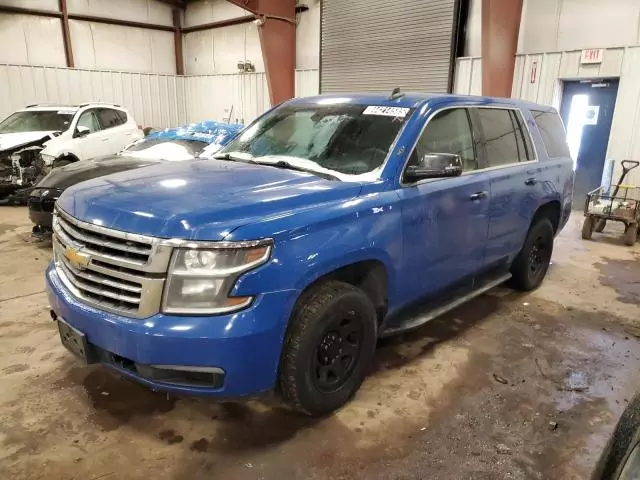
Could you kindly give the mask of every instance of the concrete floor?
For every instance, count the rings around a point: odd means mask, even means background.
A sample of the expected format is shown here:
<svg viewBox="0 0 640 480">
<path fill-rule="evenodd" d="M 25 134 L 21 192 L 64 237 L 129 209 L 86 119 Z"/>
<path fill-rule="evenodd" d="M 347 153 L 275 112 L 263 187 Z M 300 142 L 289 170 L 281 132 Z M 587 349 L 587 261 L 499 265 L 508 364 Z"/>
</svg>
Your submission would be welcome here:
<svg viewBox="0 0 640 480">
<path fill-rule="evenodd" d="M 83 367 L 60 345 L 55 327 L 49 318 L 42 273 L 50 257 L 50 246 L 31 242 L 25 208 L 0 208 L 0 479 L 252 479 L 315 478 L 454 479 L 586 479 L 626 402 L 640 386 L 640 245 L 632 250 L 611 234 L 586 243 L 578 238 L 581 215 L 576 214 L 557 241 L 552 267 L 542 288 L 526 296 L 501 287 L 407 336 L 382 342 L 370 376 L 353 402 L 334 415 L 320 420 L 301 418 L 279 407 L 262 404 L 220 404 L 204 399 L 166 397 L 123 379 L 100 367 Z"/>
</svg>

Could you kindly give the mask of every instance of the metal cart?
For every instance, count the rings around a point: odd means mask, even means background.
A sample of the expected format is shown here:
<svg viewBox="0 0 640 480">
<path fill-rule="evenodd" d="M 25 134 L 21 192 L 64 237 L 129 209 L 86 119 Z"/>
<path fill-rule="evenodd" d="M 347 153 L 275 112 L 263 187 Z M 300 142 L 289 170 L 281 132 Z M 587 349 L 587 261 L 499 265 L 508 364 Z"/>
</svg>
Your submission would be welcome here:
<svg viewBox="0 0 640 480">
<path fill-rule="evenodd" d="M 582 233 L 582 239 L 591 239 L 593 231 L 602 232 L 608 220 L 622 222 L 625 226 L 624 240 L 627 245 L 634 245 L 640 232 L 640 187 L 626 185 L 622 183 L 629 172 L 640 165 L 638 161 L 625 160 L 621 162 L 623 172 L 617 184 L 606 187 L 600 187 L 588 193 L 586 198 L 584 210 L 585 219 L 583 224 Z"/>
</svg>

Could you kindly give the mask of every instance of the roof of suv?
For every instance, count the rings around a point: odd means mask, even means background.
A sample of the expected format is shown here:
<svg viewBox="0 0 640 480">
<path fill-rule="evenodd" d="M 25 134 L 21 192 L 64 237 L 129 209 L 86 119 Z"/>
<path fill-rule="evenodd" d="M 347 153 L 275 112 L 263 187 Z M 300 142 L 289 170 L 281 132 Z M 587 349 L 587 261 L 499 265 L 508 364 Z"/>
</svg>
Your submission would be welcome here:
<svg viewBox="0 0 640 480">
<path fill-rule="evenodd" d="M 28 105 L 20 111 L 53 111 L 62 110 L 71 112 L 72 111 L 76 111 L 81 108 L 90 107 L 107 107 L 125 110 L 124 108 L 119 105 L 110 103 L 92 102 L 87 103 L 83 103 L 79 105 L 57 104 L 38 104 Z"/>
<path fill-rule="evenodd" d="M 553 110 L 553 107 L 517 99 L 477 96 L 469 96 L 453 94 L 438 94 L 407 92 L 402 92 L 400 96 L 393 98 L 389 94 L 381 93 L 360 93 L 328 94 L 312 97 L 306 97 L 293 99 L 288 103 L 295 104 L 311 103 L 324 104 L 351 103 L 361 105 L 373 105 L 410 108 L 416 108 L 431 100 L 436 100 L 440 103 L 463 100 L 467 103 L 480 106 L 484 105 L 507 106 L 547 111 Z"/>
</svg>

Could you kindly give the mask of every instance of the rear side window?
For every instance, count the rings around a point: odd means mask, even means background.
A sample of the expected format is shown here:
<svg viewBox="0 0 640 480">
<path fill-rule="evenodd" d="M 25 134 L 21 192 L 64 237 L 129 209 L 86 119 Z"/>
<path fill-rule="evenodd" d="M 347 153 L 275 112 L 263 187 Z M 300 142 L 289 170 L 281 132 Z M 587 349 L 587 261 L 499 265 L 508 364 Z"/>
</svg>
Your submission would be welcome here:
<svg viewBox="0 0 640 480">
<path fill-rule="evenodd" d="M 518 138 L 519 130 L 511 110 L 506 109 L 476 108 L 477 117 L 480 123 L 480 127 L 484 135 L 484 147 L 487 165 L 489 167 L 493 167 L 517 163 L 520 161 Z"/>
<path fill-rule="evenodd" d="M 570 153 L 568 145 L 566 141 L 566 133 L 558 112 L 550 111 L 545 112 L 532 110 L 531 112 L 540 133 L 548 155 L 550 158 L 559 157 L 570 157 Z"/>
<path fill-rule="evenodd" d="M 126 120 L 126 115 L 124 122 L 120 113 L 122 112 L 115 110 L 102 108 L 104 109 L 98 109 L 98 116 L 102 129 L 106 129 L 118 126 L 124 124 Z"/>
</svg>

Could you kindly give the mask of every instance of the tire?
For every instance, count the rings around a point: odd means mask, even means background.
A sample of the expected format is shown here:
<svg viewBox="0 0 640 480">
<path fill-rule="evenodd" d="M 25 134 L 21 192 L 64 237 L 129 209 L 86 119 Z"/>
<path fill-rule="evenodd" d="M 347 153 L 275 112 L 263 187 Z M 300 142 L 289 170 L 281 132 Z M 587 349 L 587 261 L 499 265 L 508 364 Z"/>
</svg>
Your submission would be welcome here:
<svg viewBox="0 0 640 480">
<path fill-rule="evenodd" d="M 604 219 L 600 219 L 596 222 L 594 231 L 598 233 L 600 233 L 605 230 L 606 224 L 606 220 Z"/>
<path fill-rule="evenodd" d="M 377 316 L 373 304 L 363 291 L 349 284 L 337 281 L 328 281 L 314 287 L 299 300 L 292 315 L 284 344 L 279 375 L 279 384 L 281 393 L 286 402 L 298 412 L 312 416 L 326 415 L 344 405 L 358 390 L 367 373 L 374 354 L 377 337 Z M 353 356 L 345 356 L 344 351 L 351 351 Z"/>
<path fill-rule="evenodd" d="M 536 219 L 528 231 L 523 247 L 516 257 L 511 268 L 512 278 L 511 283 L 517 289 L 523 291 L 529 291 L 538 287 L 544 278 L 547 272 L 553 250 L 554 231 L 551 222 L 547 217 Z"/>
<path fill-rule="evenodd" d="M 582 234 L 582 239 L 588 240 L 592 238 L 592 234 L 594 230 L 595 223 L 593 217 L 586 216 L 584 222 L 583 221 Z"/>
<path fill-rule="evenodd" d="M 593 473 L 592 480 L 618 480 L 627 462 L 632 459 L 631 454 L 639 444 L 640 440 L 640 395 L 636 395 L 631 401 L 623 413 L 618 422 L 614 432 L 600 458 Z"/>
<path fill-rule="evenodd" d="M 637 241 L 638 231 L 636 224 L 630 224 L 626 229 L 624 239 L 626 245 L 631 246 L 635 245 L 636 241 Z"/>
</svg>

